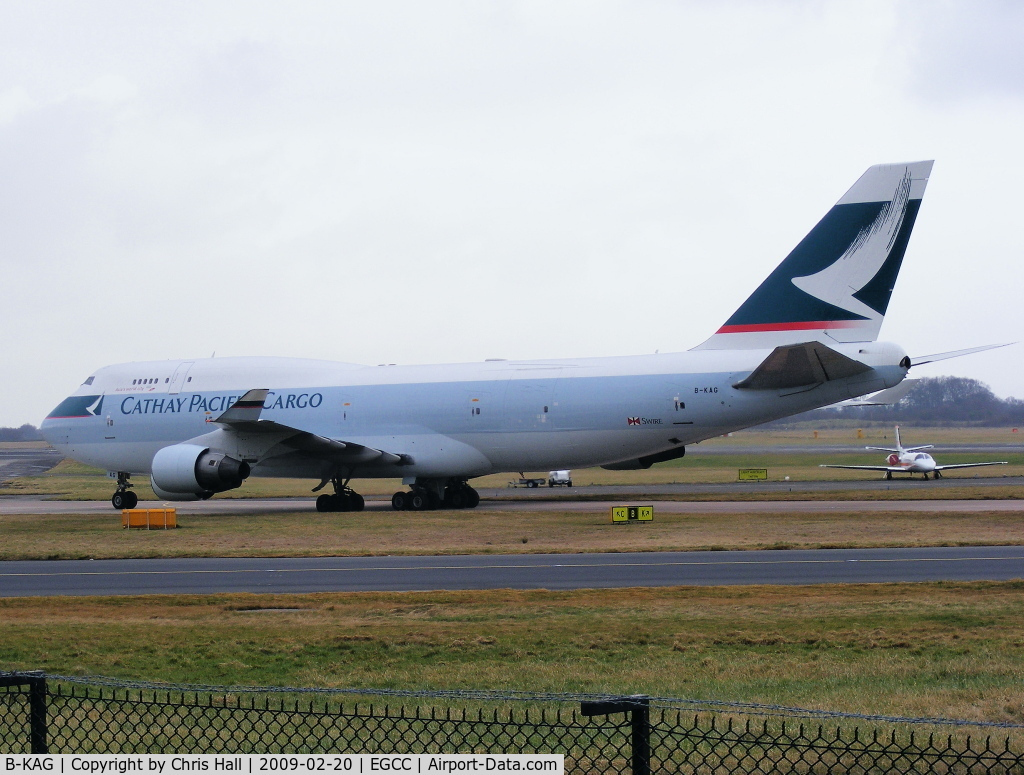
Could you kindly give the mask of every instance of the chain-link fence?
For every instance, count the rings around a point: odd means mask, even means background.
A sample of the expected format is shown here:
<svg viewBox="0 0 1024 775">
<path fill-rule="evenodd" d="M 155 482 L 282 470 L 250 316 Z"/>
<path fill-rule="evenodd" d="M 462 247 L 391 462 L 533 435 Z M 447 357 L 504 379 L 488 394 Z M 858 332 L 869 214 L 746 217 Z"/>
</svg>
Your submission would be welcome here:
<svg viewBox="0 0 1024 775">
<path fill-rule="evenodd" d="M 995 739 L 962 726 L 939 730 L 937 722 L 838 727 L 769 715 L 759 706 L 723 705 L 708 711 L 706 703 L 658 698 L 475 692 L 425 692 L 169 686 L 95 678 L 85 679 L 24 673 L 0 675 L 0 751 L 7 753 L 494 753 L 562 753 L 568 772 L 703 773 L 1024 773 L 1024 756 L 1014 751 L 1009 738 Z M 741 717 L 756 707 L 761 718 Z M 800 709 L 777 709 L 791 716 Z M 348 695 L 357 701 L 338 701 Z"/>
</svg>

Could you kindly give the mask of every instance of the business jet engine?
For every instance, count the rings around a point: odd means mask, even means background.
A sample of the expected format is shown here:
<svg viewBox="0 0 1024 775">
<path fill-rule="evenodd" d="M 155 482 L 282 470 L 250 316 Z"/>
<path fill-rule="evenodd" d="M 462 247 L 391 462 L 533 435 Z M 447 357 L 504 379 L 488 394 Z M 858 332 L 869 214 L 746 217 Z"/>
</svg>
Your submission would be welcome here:
<svg viewBox="0 0 1024 775">
<path fill-rule="evenodd" d="M 151 470 L 151 486 L 160 499 L 180 501 L 207 499 L 214 494 L 239 487 L 250 474 L 250 464 L 202 446 L 186 443 L 169 446 L 159 450 L 153 458 Z"/>
</svg>

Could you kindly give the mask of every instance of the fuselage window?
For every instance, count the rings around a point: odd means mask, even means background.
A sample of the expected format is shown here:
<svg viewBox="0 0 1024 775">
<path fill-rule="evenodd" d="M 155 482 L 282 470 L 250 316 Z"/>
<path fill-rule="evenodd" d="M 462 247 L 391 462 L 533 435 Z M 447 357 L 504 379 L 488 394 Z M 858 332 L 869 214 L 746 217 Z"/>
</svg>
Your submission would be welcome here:
<svg viewBox="0 0 1024 775">
<path fill-rule="evenodd" d="M 135 385 L 136 385 L 137 382 L 138 381 L 133 379 L 132 384 Z"/>
</svg>

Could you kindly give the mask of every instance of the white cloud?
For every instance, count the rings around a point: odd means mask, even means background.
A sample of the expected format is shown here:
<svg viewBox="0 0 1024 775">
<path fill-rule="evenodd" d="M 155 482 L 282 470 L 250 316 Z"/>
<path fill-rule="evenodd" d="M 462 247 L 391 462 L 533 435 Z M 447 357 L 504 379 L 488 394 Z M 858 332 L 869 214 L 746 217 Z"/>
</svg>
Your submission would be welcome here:
<svg viewBox="0 0 1024 775">
<path fill-rule="evenodd" d="M 902 2 L 652 3 L 501 3 L 276 4 L 215 2 L 162 5 L 29 3 L 0 10 L 0 234 L 0 274 L 20 292 L 16 303 L 0 307 L 0 324 L 9 335 L 0 426 L 36 421 L 91 370 L 107 362 L 197 355 L 267 353 L 380 363 L 616 354 L 689 348 L 713 332 L 869 164 L 934 157 L 938 162 L 882 334 L 917 354 L 1000 340 L 1024 323 L 1016 295 L 1018 139 L 1024 126 L 1019 93 L 1003 82 L 1019 11 L 991 2 L 972 14 L 951 5 L 930 16 Z M 998 393 L 1024 395 L 1024 370 L 981 354 L 947 367 L 988 381 Z M 983 61 L 976 55 L 995 26 L 999 53 Z M 947 76 L 973 62 L 966 87 Z"/>
</svg>

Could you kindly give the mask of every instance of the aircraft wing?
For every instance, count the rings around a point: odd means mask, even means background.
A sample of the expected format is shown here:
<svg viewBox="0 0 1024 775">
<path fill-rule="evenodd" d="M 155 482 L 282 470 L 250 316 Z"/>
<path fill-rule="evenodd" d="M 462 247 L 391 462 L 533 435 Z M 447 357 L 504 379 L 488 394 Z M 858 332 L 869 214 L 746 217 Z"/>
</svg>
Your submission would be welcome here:
<svg viewBox="0 0 1024 775">
<path fill-rule="evenodd" d="M 835 468 L 840 469 L 869 470 L 874 471 L 903 472 L 907 472 L 906 468 L 898 466 L 870 465 L 846 465 L 824 464 L 820 464 L 819 467 Z"/>
<path fill-rule="evenodd" d="M 344 464 L 381 464 L 408 465 L 411 461 L 408 455 L 392 453 L 358 444 L 329 438 L 270 420 L 260 418 L 269 389 L 254 389 L 249 391 L 234 404 L 212 422 L 241 433 L 258 434 L 273 434 L 280 437 L 278 443 L 290 448 L 316 457 L 332 459 Z"/>
<path fill-rule="evenodd" d="M 935 470 L 947 470 L 965 468 L 977 467 L 1008 464 L 1008 461 L 997 461 L 995 462 L 987 462 L 960 464 L 938 465 L 935 466 Z"/>
<path fill-rule="evenodd" d="M 771 390 L 804 387 L 852 376 L 869 371 L 871 367 L 861 362 L 841 354 L 821 343 L 816 341 L 792 345 L 777 346 L 762 363 L 745 378 L 732 386 L 738 389 Z"/>
</svg>

